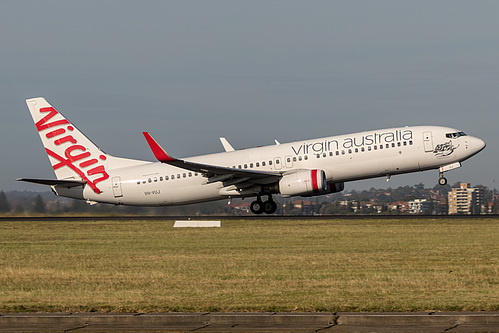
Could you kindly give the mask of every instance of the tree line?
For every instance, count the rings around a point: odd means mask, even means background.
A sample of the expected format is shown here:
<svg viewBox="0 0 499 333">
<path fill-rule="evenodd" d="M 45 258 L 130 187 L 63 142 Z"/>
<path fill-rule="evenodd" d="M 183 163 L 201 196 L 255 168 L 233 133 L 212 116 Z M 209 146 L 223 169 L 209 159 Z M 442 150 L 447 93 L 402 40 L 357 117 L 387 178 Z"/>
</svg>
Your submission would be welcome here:
<svg viewBox="0 0 499 333">
<path fill-rule="evenodd" d="M 150 207 L 118 206 L 107 204 L 101 204 L 89 205 L 84 201 L 58 197 L 51 192 L 10 191 L 6 192 L 0 190 L 0 215 L 62 215 L 66 214 L 113 215 L 240 215 L 252 214 L 244 209 L 240 209 L 240 204 L 245 202 L 234 198 L 230 206 L 226 200 L 184 206 L 164 207 Z M 430 203 L 430 214 L 441 213 L 436 210 L 437 205 L 445 204 L 447 200 L 447 193 L 454 187 L 459 187 L 459 182 L 452 186 L 448 185 L 444 186 L 437 185 L 432 188 L 425 188 L 423 183 L 395 188 L 379 189 L 374 188 L 358 191 L 354 190 L 328 195 L 310 198 L 283 198 L 277 197 L 278 205 L 277 214 L 303 215 L 322 214 L 394 214 L 389 208 L 391 203 L 419 199 L 427 199 Z M 494 203 L 494 213 L 498 213 L 495 203 L 497 199 L 496 190 L 490 190 L 486 186 L 475 185 L 483 189 L 485 204 Z"/>
</svg>

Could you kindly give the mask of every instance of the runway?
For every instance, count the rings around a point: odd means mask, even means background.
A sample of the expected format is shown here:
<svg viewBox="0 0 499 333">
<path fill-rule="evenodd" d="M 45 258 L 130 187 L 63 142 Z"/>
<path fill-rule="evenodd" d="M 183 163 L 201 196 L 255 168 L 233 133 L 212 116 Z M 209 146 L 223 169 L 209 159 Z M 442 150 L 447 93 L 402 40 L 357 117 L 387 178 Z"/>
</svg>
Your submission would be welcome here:
<svg viewBox="0 0 499 333">
<path fill-rule="evenodd" d="M 74 313 L 0 314 L 0 332 L 145 332 L 285 332 L 499 332 L 499 312 L 416 312 L 414 313 L 153 313 L 149 314 L 133 313 L 126 314 L 84 313 Z"/>
<path fill-rule="evenodd" d="M 479 215 L 366 215 L 356 214 L 354 215 L 245 215 L 241 216 L 231 215 L 211 215 L 201 216 L 179 215 L 151 215 L 137 216 L 133 215 L 125 216 L 122 215 L 118 216 L 53 216 L 1 216 L 0 221 L 81 221 L 117 221 L 148 220 L 154 221 L 163 220 L 187 220 L 191 219 L 196 220 L 245 220 L 249 221 L 254 220 L 349 220 L 362 220 L 366 219 L 381 220 L 392 220 L 397 219 L 401 220 L 412 219 L 469 219 L 482 219 L 486 218 L 495 219 L 499 219 L 499 214 Z"/>
</svg>

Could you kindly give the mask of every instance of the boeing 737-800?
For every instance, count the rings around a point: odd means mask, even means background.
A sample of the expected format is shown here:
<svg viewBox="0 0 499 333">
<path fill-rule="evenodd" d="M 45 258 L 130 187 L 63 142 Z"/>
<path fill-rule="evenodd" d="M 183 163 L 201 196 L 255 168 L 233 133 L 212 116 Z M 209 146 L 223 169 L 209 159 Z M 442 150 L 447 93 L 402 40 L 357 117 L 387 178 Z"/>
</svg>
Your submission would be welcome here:
<svg viewBox="0 0 499 333">
<path fill-rule="evenodd" d="M 440 172 L 439 184 L 445 185 L 444 172 L 460 167 L 462 162 L 484 149 L 485 142 L 456 129 L 436 126 L 411 126 L 362 132 L 280 144 L 241 150 L 234 149 L 225 138 L 221 138 L 225 152 L 178 159 L 168 154 L 147 132 L 143 133 L 158 162 L 152 162 L 114 157 L 101 150 L 43 98 L 27 99 L 27 104 L 57 179 L 44 179 L 22 178 L 17 180 L 49 185 L 56 195 L 84 200 L 90 203 L 107 203 L 119 205 L 160 206 L 189 204 L 224 199 L 256 197 L 249 207 L 254 214 L 275 213 L 277 206 L 272 196 L 279 194 L 284 197 L 298 196 L 309 197 L 343 191 L 345 182 L 436 169 Z"/>
</svg>

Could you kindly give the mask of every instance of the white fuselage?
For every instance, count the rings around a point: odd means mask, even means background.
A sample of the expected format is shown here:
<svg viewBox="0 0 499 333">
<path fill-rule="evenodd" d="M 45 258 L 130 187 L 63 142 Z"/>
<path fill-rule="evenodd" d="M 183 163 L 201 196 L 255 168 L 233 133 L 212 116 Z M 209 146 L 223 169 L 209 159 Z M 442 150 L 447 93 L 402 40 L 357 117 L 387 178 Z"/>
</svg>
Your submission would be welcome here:
<svg viewBox="0 0 499 333">
<path fill-rule="evenodd" d="M 324 170 L 328 184 L 434 169 L 450 166 L 463 161 L 484 149 L 485 143 L 480 139 L 470 136 L 451 128 L 432 126 L 415 126 L 363 132 L 294 142 L 290 143 L 190 157 L 182 160 L 196 163 L 235 169 L 278 172 L 284 175 L 297 170 L 318 169 Z M 221 181 L 208 182 L 205 174 L 188 170 L 159 162 L 146 162 L 122 159 L 125 166 L 120 167 L 120 163 L 115 163 L 116 167 L 106 169 L 110 177 L 98 184 L 101 193 L 97 193 L 87 186 L 80 188 L 54 188 L 58 195 L 115 204 L 153 206 L 178 205 L 236 197 L 253 196 L 243 193 L 239 194 L 230 191 L 229 186 Z M 453 135 L 460 132 L 464 135 Z"/>
</svg>

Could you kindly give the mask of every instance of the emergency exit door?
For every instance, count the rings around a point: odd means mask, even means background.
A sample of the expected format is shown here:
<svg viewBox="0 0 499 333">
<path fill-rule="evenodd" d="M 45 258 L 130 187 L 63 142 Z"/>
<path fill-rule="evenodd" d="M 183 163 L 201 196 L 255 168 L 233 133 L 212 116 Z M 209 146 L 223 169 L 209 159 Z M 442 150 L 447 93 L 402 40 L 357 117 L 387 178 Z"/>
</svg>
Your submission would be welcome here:
<svg viewBox="0 0 499 333">
<path fill-rule="evenodd" d="M 123 195 L 122 193 L 121 182 L 121 178 L 118 176 L 112 178 L 112 183 L 113 193 L 115 198 L 124 196 Z"/>
</svg>

